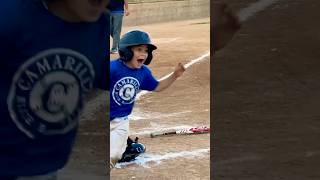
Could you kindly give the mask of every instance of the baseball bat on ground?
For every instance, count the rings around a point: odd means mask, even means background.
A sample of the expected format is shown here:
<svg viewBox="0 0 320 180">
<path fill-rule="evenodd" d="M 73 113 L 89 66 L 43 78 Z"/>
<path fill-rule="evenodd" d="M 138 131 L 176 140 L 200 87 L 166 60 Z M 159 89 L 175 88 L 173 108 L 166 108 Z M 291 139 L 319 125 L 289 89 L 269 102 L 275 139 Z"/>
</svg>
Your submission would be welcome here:
<svg viewBox="0 0 320 180">
<path fill-rule="evenodd" d="M 151 138 L 157 137 L 157 136 L 174 135 L 174 134 L 179 135 L 196 134 L 210 133 L 210 128 L 208 127 L 203 126 L 201 127 L 188 128 L 178 129 L 174 129 L 162 130 L 154 132 L 153 132 L 150 134 Z"/>
</svg>

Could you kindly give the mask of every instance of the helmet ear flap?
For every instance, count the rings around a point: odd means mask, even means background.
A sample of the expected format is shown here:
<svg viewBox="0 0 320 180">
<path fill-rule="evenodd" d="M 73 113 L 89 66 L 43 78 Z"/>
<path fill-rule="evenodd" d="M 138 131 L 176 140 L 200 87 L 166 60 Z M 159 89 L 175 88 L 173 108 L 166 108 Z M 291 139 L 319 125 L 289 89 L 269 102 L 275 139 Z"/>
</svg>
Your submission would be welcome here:
<svg viewBox="0 0 320 180">
<path fill-rule="evenodd" d="M 145 62 L 144 63 L 145 65 L 149 65 L 151 62 L 153 58 L 153 56 L 152 51 L 149 51 L 148 54 L 148 56 Z"/>
</svg>

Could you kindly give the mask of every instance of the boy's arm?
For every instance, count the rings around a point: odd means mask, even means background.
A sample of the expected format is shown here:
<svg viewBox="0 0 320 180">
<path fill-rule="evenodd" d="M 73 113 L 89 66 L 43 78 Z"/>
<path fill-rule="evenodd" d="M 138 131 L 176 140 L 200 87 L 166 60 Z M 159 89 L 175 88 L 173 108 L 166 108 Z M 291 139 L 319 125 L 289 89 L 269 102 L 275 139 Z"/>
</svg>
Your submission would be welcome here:
<svg viewBox="0 0 320 180">
<path fill-rule="evenodd" d="M 159 92 L 169 87 L 176 79 L 182 75 L 185 70 L 185 68 L 180 62 L 176 67 L 174 72 L 170 74 L 164 78 L 160 80 L 158 85 L 157 88 L 153 91 Z"/>
<path fill-rule="evenodd" d="M 124 5 L 125 15 L 128 16 L 130 14 L 129 9 L 128 0 L 124 0 Z"/>
</svg>

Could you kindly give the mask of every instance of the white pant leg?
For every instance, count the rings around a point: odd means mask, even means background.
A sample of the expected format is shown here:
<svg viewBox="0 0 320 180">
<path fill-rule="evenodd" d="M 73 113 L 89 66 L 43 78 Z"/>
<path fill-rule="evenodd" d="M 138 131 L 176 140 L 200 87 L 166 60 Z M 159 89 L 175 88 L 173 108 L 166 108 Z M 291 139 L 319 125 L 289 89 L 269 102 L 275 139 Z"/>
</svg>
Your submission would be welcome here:
<svg viewBox="0 0 320 180">
<path fill-rule="evenodd" d="M 117 161 L 121 159 L 122 155 L 126 148 L 127 144 L 127 139 L 129 135 L 129 121 L 127 117 L 123 117 L 121 118 L 116 118 L 110 122 L 110 169 L 112 169 L 115 165 Z"/>
</svg>

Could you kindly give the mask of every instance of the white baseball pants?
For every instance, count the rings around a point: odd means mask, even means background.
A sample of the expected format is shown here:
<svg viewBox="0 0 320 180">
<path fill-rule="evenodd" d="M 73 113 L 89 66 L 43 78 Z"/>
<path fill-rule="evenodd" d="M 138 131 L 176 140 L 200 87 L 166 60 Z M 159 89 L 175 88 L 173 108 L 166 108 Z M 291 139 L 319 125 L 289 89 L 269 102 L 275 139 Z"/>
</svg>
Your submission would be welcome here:
<svg viewBox="0 0 320 180">
<path fill-rule="evenodd" d="M 125 151 L 127 144 L 127 139 L 129 135 L 129 121 L 128 117 L 122 117 L 120 118 L 116 118 L 110 122 L 110 169 L 112 169 L 114 167 L 118 160 L 120 160 L 124 151 Z"/>
</svg>

